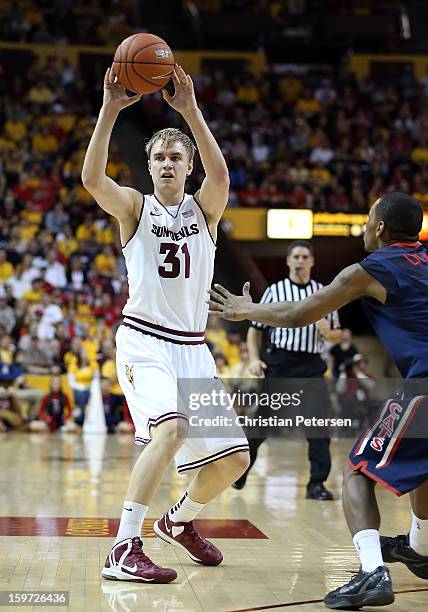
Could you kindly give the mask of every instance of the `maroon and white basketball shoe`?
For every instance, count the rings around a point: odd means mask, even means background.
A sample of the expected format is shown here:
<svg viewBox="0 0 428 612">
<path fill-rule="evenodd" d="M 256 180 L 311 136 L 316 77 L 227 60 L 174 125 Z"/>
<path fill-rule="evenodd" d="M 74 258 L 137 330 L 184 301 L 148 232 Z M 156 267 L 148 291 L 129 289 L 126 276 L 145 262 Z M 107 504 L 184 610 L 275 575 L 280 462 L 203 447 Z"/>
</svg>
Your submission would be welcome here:
<svg viewBox="0 0 428 612">
<path fill-rule="evenodd" d="M 101 575 L 108 580 L 119 580 L 136 582 L 159 583 L 169 583 L 176 579 L 178 573 L 173 569 L 160 567 L 153 563 L 143 552 L 141 539 L 138 537 L 121 541 L 113 546 L 107 558 Z"/>
<path fill-rule="evenodd" d="M 192 560 L 202 565 L 213 566 L 219 565 L 223 559 L 222 553 L 211 542 L 204 538 L 194 529 L 193 522 L 172 522 L 167 512 L 159 520 L 154 523 L 154 530 L 157 536 L 163 540 L 175 546 L 180 547 L 185 550 Z"/>
</svg>

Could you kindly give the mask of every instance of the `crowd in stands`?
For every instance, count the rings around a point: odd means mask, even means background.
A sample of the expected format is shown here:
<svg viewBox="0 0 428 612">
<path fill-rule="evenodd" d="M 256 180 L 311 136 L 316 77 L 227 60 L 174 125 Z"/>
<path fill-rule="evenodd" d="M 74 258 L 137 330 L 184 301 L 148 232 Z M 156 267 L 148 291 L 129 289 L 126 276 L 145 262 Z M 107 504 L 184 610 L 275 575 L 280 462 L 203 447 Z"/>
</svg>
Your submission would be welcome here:
<svg viewBox="0 0 428 612">
<path fill-rule="evenodd" d="M 0 39 L 9 41 L 43 43 L 61 42 L 65 44 L 83 44 L 100 45 L 113 44 L 135 32 L 135 24 L 143 23 L 139 2 L 131 1 L 119 3 L 111 0 L 106 0 L 102 2 L 98 0 L 73 1 L 53 0 L 33 0 L 29 2 L 25 0 L 1 0 L 0 5 Z"/>
<path fill-rule="evenodd" d="M 49 426 L 62 420 L 45 416 L 62 402 L 47 400 L 39 414 L 41 397 L 23 380 L 23 375 L 67 376 L 72 394 L 72 419 L 79 426 L 83 423 L 89 388 L 95 373 L 101 370 L 108 426 L 111 431 L 128 418 L 115 374 L 113 339 L 127 295 L 126 272 L 115 221 L 97 206 L 81 184 L 80 175 L 86 147 L 94 127 L 96 110 L 85 92 L 85 85 L 77 70 L 66 60 L 53 57 L 16 80 L 0 95 L 0 383 L 6 392 L 0 398 L 2 409 L 13 415 L 19 397 L 26 397 L 27 412 L 19 416 L 24 421 L 39 415 Z M 407 71 L 392 84 L 376 84 L 372 81 L 357 82 L 351 74 L 315 81 L 294 73 L 256 75 L 247 67 L 231 78 L 221 71 L 204 69 L 201 75 L 193 75 L 198 100 L 225 154 L 230 171 L 231 189 L 229 205 L 311 208 L 315 210 L 367 212 L 367 203 L 388 189 L 409 192 L 428 206 L 428 115 L 427 108 L 428 77 L 419 82 Z M 241 336 L 210 327 L 208 333 L 220 374 L 231 377 L 244 374 L 248 357 Z M 181 122 L 157 93 L 138 102 L 146 120 L 151 118 L 153 130 Z M 131 184 L 131 171 L 113 142 L 106 173 L 123 185 Z M 201 168 L 197 164 L 188 189 L 196 190 L 202 181 Z"/>
<path fill-rule="evenodd" d="M 115 45 L 129 35 L 143 31 L 157 32 L 162 36 L 173 36 L 172 44 L 189 39 L 195 44 L 202 42 L 215 43 L 206 33 L 212 18 L 221 13 L 227 19 L 234 15 L 247 15 L 247 25 L 252 24 L 251 32 L 253 40 L 245 38 L 246 42 L 261 47 L 269 36 L 268 32 L 274 30 L 282 34 L 284 30 L 296 29 L 294 35 L 298 36 L 305 32 L 313 36 L 321 32 L 311 27 L 312 22 L 326 14 L 367 15 L 396 8 L 394 0 L 379 2 L 372 0 L 326 0 L 322 3 L 312 0 L 195 0 L 191 2 L 184 0 L 164 0 L 161 12 L 156 0 L 118 2 L 114 0 L 0 0 L 0 40 L 15 42 L 76 44 L 98 46 Z M 238 30 L 229 34 L 229 44 L 242 36 L 242 32 Z M 225 33 L 221 31 L 217 33 L 217 40 Z"/>
<path fill-rule="evenodd" d="M 118 386 L 114 364 L 114 331 L 127 295 L 126 272 L 120 250 L 115 222 L 98 208 L 81 184 L 80 174 L 87 143 L 94 125 L 90 103 L 81 94 L 82 83 L 71 64 L 51 58 L 32 72 L 29 80 L 19 79 L 0 100 L 0 203 L 2 211 L 0 222 L 0 386 L 5 389 L 0 399 L 3 413 L 2 426 L 24 424 L 37 418 L 50 429 L 63 426 L 69 415 L 76 425 L 82 425 L 90 386 L 95 373 L 100 371 L 108 429 L 113 431 L 120 421 L 131 422 L 122 397 L 118 400 Z M 108 172 L 122 184 L 130 183 L 130 170 L 113 146 Z M 26 382 L 27 377 L 47 375 L 54 377 L 49 397 Z M 54 381 L 59 375 L 67 378 L 70 397 L 59 394 Z"/>
<path fill-rule="evenodd" d="M 369 79 L 359 83 L 352 74 L 344 72 L 340 78 L 323 78 L 316 81 L 291 72 L 279 76 L 270 72 L 257 76 L 248 70 L 235 78 L 227 78 L 222 72 L 207 72 L 195 78 L 199 98 L 226 156 L 230 171 L 231 187 L 230 205 L 309 208 L 315 211 L 367 213 L 367 202 L 372 202 L 383 192 L 397 190 L 412 194 L 428 207 L 428 114 L 427 110 L 428 78 L 417 81 L 409 69 L 390 83 L 377 83 Z"/>
<path fill-rule="evenodd" d="M 379 83 L 370 78 L 360 82 L 344 68 L 336 74 L 317 76 L 289 71 L 282 72 L 272 66 L 261 74 L 255 74 L 248 65 L 232 73 L 217 69 L 204 68 L 201 74 L 193 76 L 199 102 L 226 157 L 230 172 L 231 186 L 229 206 L 253 206 L 309 208 L 315 211 L 344 212 L 367 212 L 367 203 L 385 191 L 396 190 L 411 193 L 428 207 L 428 76 L 417 81 L 410 66 Z M 18 198 L 24 209 L 19 234 L 32 238 L 38 214 L 49 211 L 48 231 L 62 232 L 70 239 L 71 234 L 64 220 L 68 214 L 73 218 L 70 204 L 91 203 L 78 179 L 86 144 L 93 127 L 93 116 L 99 108 L 101 83 L 84 83 L 76 68 L 66 59 L 52 57 L 42 66 L 31 70 L 31 80 L 27 83 L 19 76 L 8 88 L 1 119 L 0 150 L 6 157 L 0 179 L 0 191 L 7 191 L 4 200 L 7 222 L 13 214 L 14 202 Z M 142 116 L 155 129 L 181 121 L 158 94 L 143 97 L 141 104 Z M 131 181 L 129 170 L 112 147 L 108 172 L 124 185 Z M 75 236 L 77 240 L 91 232 L 91 221 L 98 232 L 110 232 L 101 225 L 107 223 L 100 213 L 91 209 L 92 220 Z M 189 182 L 189 189 L 197 189 L 202 179 L 201 169 L 198 165 Z M 81 16 L 96 3 L 72 3 L 75 11 Z M 107 3 L 106 15 L 127 9 L 116 3 Z M 32 210 L 36 200 L 40 211 Z M 116 42 L 124 36 L 115 34 Z M 98 97 L 93 95 L 98 85 Z"/>
<path fill-rule="evenodd" d="M 173 44 L 181 40 L 180 31 L 187 26 L 187 38 L 193 34 L 193 29 L 204 29 L 204 20 L 214 13 L 243 13 L 269 19 L 270 24 L 282 23 L 290 15 L 303 13 L 306 7 L 306 0 L 198 0 L 190 6 L 185 0 L 164 0 L 161 14 L 156 0 L 118 2 L 114 0 L 74 0 L 0 0 L 0 40 L 15 42 L 76 44 L 96 46 L 116 46 L 117 42 L 135 33 L 143 31 L 152 31 L 164 36 L 168 33 L 174 36 Z M 198 16 L 191 29 L 188 29 L 194 15 Z M 171 30 L 168 26 L 169 23 L 175 27 Z M 198 35 L 191 39 L 197 41 Z"/>
</svg>

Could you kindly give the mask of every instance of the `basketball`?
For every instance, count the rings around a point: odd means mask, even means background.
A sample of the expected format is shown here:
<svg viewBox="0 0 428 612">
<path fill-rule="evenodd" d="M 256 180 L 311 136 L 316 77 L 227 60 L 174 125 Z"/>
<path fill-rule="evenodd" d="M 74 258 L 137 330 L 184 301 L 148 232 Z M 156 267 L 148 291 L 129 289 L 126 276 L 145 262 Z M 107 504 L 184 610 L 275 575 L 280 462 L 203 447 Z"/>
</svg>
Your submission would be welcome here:
<svg viewBox="0 0 428 612">
<path fill-rule="evenodd" d="M 126 38 L 118 47 L 114 55 L 113 70 L 120 83 L 132 92 L 143 94 L 153 93 L 165 87 L 169 81 L 174 68 L 174 56 L 168 44 L 158 36 L 147 33 L 137 33 Z"/>
</svg>

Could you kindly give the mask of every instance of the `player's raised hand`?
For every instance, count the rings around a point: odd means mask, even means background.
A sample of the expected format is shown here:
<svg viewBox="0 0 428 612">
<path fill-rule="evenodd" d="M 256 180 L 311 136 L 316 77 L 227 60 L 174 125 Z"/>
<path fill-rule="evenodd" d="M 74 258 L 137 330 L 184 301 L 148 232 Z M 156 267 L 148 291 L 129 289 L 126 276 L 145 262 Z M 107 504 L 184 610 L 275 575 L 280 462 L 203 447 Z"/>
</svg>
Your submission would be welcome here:
<svg viewBox="0 0 428 612">
<path fill-rule="evenodd" d="M 104 81 L 104 90 L 103 105 L 113 108 L 119 111 L 133 104 L 141 99 L 142 94 L 137 94 L 130 96 L 126 93 L 126 89 L 118 80 L 113 70 L 113 66 L 106 70 Z"/>
<path fill-rule="evenodd" d="M 238 321 L 247 319 L 248 308 L 253 303 L 249 293 L 250 283 L 246 282 L 243 287 L 243 292 L 242 296 L 237 296 L 231 293 L 219 284 L 215 284 L 213 290 L 209 290 L 208 292 L 210 296 L 209 305 L 209 313 L 218 315 L 225 319 Z"/>
<path fill-rule="evenodd" d="M 172 79 L 175 91 L 172 96 L 168 93 L 166 89 L 162 89 L 162 94 L 165 101 L 175 110 L 181 114 L 185 115 L 194 111 L 198 108 L 194 91 L 193 83 L 191 77 L 177 64 L 175 64 L 175 68 L 172 74 Z"/>
</svg>

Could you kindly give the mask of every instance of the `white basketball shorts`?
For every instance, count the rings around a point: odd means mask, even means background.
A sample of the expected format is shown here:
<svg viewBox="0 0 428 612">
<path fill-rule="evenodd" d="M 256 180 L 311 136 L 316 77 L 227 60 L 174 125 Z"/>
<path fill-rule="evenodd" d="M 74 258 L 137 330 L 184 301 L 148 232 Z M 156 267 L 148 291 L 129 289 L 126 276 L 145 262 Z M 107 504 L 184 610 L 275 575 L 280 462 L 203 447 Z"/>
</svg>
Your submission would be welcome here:
<svg viewBox="0 0 428 612">
<path fill-rule="evenodd" d="M 159 339 L 121 325 L 116 333 L 116 356 L 118 380 L 124 394 L 136 429 L 135 444 L 148 444 L 151 440 L 151 429 L 170 419 L 187 418 L 178 408 L 177 379 L 196 379 L 200 378 L 213 379 L 216 373 L 214 360 L 206 344 L 191 345 L 177 344 Z M 175 459 L 177 471 L 181 473 L 198 468 L 236 452 L 248 450 L 248 442 L 243 432 L 241 437 L 204 437 L 188 437 L 177 453 Z"/>
</svg>

